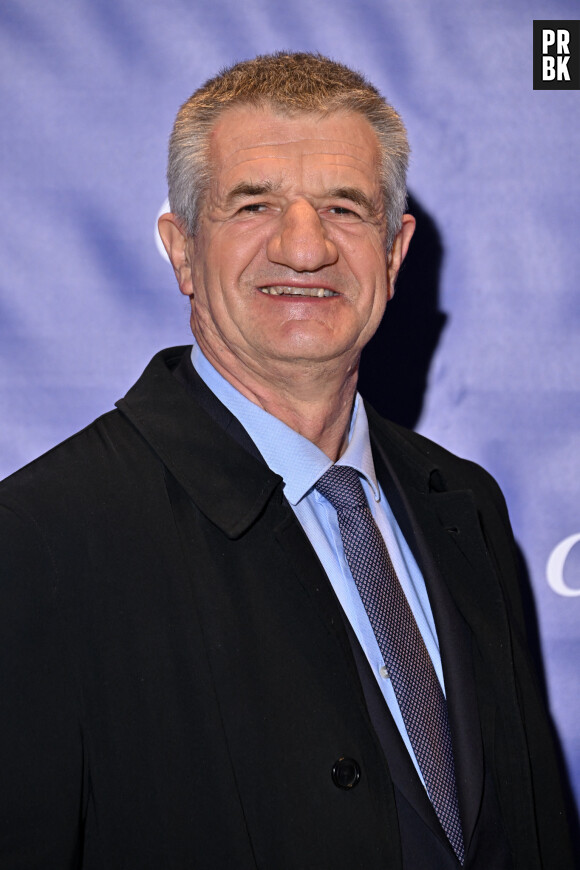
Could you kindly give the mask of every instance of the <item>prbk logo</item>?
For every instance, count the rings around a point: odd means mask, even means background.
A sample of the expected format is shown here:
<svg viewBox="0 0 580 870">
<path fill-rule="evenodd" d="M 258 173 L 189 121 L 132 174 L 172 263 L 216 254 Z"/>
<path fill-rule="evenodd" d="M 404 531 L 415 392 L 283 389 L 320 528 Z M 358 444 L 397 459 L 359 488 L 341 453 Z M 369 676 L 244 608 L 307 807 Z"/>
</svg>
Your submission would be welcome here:
<svg viewBox="0 0 580 870">
<path fill-rule="evenodd" d="M 533 25 L 533 89 L 567 90 L 580 89 L 580 21 L 550 21 L 534 20 Z"/>
</svg>

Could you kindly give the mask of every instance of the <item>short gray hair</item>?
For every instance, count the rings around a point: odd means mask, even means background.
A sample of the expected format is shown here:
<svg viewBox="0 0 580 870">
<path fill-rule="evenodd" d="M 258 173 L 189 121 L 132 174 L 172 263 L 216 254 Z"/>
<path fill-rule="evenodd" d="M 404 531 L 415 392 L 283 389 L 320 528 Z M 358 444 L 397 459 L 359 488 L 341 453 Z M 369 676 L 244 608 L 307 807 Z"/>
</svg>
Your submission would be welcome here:
<svg viewBox="0 0 580 870">
<path fill-rule="evenodd" d="M 381 162 L 381 177 L 387 228 L 387 249 L 391 248 L 395 235 L 399 232 L 407 203 L 406 176 L 409 154 L 409 147 L 405 128 L 399 115 L 361 74 L 320 54 L 278 52 L 241 62 L 223 70 L 199 88 L 179 109 L 170 139 L 167 177 L 170 208 L 192 237 L 196 232 L 201 200 L 210 180 L 209 139 L 218 117 L 227 109 L 235 105 L 267 107 L 284 114 L 317 113 L 324 115 L 341 111 L 357 112 L 367 119 L 377 136 Z"/>
</svg>

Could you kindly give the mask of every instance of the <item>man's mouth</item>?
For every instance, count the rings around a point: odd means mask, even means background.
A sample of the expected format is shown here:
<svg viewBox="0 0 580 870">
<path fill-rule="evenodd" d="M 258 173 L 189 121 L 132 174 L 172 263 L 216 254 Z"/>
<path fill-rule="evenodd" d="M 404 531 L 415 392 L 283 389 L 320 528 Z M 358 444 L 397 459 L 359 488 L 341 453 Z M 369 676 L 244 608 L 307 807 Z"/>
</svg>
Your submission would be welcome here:
<svg viewBox="0 0 580 870">
<path fill-rule="evenodd" d="M 291 296 L 316 297 L 320 298 L 338 296 L 339 294 L 329 289 L 320 287 L 303 287 L 279 285 L 267 286 L 257 288 L 264 294 L 280 296 L 280 295 Z"/>
</svg>

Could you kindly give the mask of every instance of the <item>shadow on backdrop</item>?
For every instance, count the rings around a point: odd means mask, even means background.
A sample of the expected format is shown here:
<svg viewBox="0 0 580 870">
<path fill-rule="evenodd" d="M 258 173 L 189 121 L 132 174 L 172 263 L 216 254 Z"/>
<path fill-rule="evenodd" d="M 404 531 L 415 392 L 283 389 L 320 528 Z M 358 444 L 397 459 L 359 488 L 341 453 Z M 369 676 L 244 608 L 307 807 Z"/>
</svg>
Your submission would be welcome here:
<svg viewBox="0 0 580 870">
<path fill-rule="evenodd" d="M 447 318 L 439 308 L 439 284 L 443 250 L 439 232 L 433 220 L 414 197 L 410 194 L 408 211 L 416 218 L 417 226 L 409 251 L 398 278 L 395 296 L 388 304 L 386 314 L 375 335 L 364 350 L 360 364 L 359 391 L 381 415 L 408 428 L 414 428 L 419 420 L 427 387 L 429 367 Z"/>
</svg>

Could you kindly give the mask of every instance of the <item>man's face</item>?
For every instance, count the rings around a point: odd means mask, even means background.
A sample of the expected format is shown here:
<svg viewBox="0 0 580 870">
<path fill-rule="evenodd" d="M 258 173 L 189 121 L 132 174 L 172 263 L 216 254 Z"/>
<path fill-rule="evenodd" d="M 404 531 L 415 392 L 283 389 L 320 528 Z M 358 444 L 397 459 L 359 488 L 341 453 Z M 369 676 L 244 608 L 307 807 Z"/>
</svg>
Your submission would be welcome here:
<svg viewBox="0 0 580 870">
<path fill-rule="evenodd" d="M 401 256 L 393 263 L 385 250 L 386 227 L 379 176 L 379 156 L 376 136 L 367 120 L 355 113 L 335 113 L 323 118 L 305 113 L 290 117 L 269 110 L 243 106 L 227 110 L 218 120 L 210 140 L 212 181 L 201 205 L 198 233 L 185 244 L 185 267 L 177 271 L 181 289 L 191 298 L 193 332 L 206 356 L 220 369 L 238 376 L 244 369 L 263 374 L 272 366 L 298 362 L 304 365 L 335 359 L 352 365 L 378 326 L 393 285 Z"/>
</svg>

